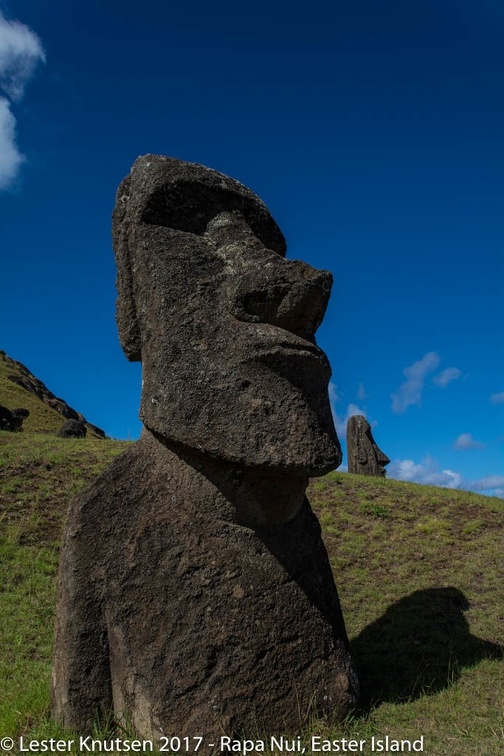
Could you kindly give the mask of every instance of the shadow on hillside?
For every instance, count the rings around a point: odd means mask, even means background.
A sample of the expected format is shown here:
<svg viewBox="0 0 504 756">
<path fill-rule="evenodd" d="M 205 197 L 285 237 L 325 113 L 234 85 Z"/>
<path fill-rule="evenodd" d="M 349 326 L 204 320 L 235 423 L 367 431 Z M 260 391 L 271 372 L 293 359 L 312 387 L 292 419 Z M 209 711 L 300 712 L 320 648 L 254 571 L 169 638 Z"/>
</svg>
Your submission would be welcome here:
<svg viewBox="0 0 504 756">
<path fill-rule="evenodd" d="M 452 587 L 418 590 L 389 607 L 382 617 L 369 625 L 350 643 L 361 686 L 361 708 L 367 712 L 384 702 L 399 702 L 417 698 L 422 695 L 435 693 L 449 686 L 457 680 L 462 669 L 473 666 L 483 659 L 492 658 L 502 658 L 504 647 L 478 638 L 470 634 L 464 613 L 470 606 L 462 591 Z"/>
</svg>

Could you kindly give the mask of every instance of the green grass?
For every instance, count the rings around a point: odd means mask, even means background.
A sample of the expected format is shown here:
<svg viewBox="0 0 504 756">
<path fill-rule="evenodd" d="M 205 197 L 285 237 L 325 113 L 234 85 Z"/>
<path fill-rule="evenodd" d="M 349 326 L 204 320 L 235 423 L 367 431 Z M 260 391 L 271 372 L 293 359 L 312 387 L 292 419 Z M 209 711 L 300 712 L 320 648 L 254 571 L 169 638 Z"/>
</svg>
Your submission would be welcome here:
<svg viewBox="0 0 504 756">
<path fill-rule="evenodd" d="M 312 502 L 320 517 L 339 592 L 362 687 L 361 710 L 347 728 L 356 737 L 366 730 L 397 738 L 414 738 L 424 735 L 428 754 L 497 754 L 503 752 L 504 702 L 502 553 L 503 545 L 502 529 L 504 504 L 501 500 L 464 492 L 352 475 L 334 473 L 312 483 Z"/>
<path fill-rule="evenodd" d="M 502 656 L 503 600 L 502 577 L 502 501 L 470 493 L 352 475 L 334 473 L 311 483 L 309 497 L 320 519 L 339 592 L 362 688 L 361 708 L 344 724 L 335 726 L 315 720 L 299 734 L 306 743 L 314 733 L 331 739 L 351 738 L 367 740 L 363 753 L 369 753 L 370 737 L 416 740 L 424 736 L 424 753 L 434 756 L 497 756 L 503 752 L 504 666 Z M 49 720 L 49 682 L 58 546 L 69 499 L 126 447 L 125 442 L 59 439 L 46 433 L 0 434 L 0 736 L 36 738 L 74 738 Z M 109 731 L 103 726 L 94 733 L 97 738 Z"/>
<path fill-rule="evenodd" d="M 0 467 L 2 474 L 0 481 L 0 534 L 22 545 L 49 545 L 52 549 L 58 543 L 69 500 L 87 483 L 91 482 L 112 460 L 118 454 L 126 448 L 125 442 L 97 439 L 61 439 L 47 433 L 11 433 L 0 430 Z"/>
</svg>

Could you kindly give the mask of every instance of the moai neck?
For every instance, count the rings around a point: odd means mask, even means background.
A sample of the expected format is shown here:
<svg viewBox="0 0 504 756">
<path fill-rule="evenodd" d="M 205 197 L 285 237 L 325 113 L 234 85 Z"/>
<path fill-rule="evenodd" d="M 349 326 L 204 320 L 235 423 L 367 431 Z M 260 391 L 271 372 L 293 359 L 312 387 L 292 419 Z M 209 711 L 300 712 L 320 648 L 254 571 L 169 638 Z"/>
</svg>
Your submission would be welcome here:
<svg viewBox="0 0 504 756">
<path fill-rule="evenodd" d="M 309 478 L 301 472 L 270 470 L 252 467 L 240 467 L 207 456 L 194 449 L 175 444 L 150 432 L 144 428 L 139 444 L 151 458 L 159 461 L 154 472 L 157 479 L 164 478 L 169 486 L 175 490 L 183 503 L 200 510 L 212 509 L 214 515 L 247 527 L 258 528 L 278 525 L 292 520 L 299 511 L 303 503 Z"/>
</svg>

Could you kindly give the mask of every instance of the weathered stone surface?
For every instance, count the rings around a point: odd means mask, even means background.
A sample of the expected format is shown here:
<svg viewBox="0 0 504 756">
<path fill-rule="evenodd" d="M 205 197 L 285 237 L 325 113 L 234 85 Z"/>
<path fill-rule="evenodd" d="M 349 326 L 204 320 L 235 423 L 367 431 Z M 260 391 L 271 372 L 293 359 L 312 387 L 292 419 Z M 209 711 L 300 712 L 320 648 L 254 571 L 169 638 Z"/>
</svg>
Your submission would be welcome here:
<svg viewBox="0 0 504 756">
<path fill-rule="evenodd" d="M 72 503 L 62 549 L 52 682 L 53 715 L 71 728 L 88 730 L 97 712 L 127 719 L 142 736 L 157 740 L 162 733 L 216 738 L 223 734 L 298 732 L 302 720 L 316 709 L 337 720 L 356 702 L 357 685 L 336 589 L 317 521 L 305 497 L 308 475 L 320 475 L 340 464 L 341 454 L 326 395 L 330 371 L 326 356 L 315 346 L 314 334 L 323 317 L 331 286 L 331 274 L 285 258 L 285 241 L 266 207 L 253 193 L 235 181 L 205 167 L 150 155 L 138 159 L 119 189 L 114 217 L 114 240 L 118 271 L 118 329 L 127 356 L 143 363 L 141 415 L 144 425 L 143 437 Z"/>
<path fill-rule="evenodd" d="M 24 408 L 16 408 L 12 410 L 12 415 L 14 422 L 15 430 L 19 431 L 23 431 L 22 425 L 24 420 L 28 417 L 30 413 L 28 409 Z"/>
<path fill-rule="evenodd" d="M 369 423 L 363 415 L 354 415 L 349 418 L 347 425 L 347 442 L 348 470 L 350 473 L 372 475 L 384 477 L 386 476 L 385 466 L 389 464 L 390 460 L 379 448 L 374 440 Z"/>
<path fill-rule="evenodd" d="M 2 405 L 0 405 L 0 430 L 12 431 L 12 422 L 13 418 L 10 410 Z"/>
<path fill-rule="evenodd" d="M 285 240 L 264 204 L 243 185 L 210 169 L 176 160 L 149 155 L 137 160 L 130 176 L 120 185 L 114 217 L 114 243 L 117 261 L 118 306 L 117 317 L 121 343 L 130 360 L 142 359 L 143 384 L 140 417 L 149 430 L 232 462 L 322 474 L 341 462 L 325 387 L 331 372 L 326 357 L 313 343 L 313 335 L 324 314 L 332 282 L 331 273 L 315 270 L 302 262 L 285 260 Z"/>
<path fill-rule="evenodd" d="M 63 438 L 83 438 L 86 436 L 87 430 L 85 423 L 79 420 L 72 419 L 68 419 L 63 425 L 59 431 L 58 430 L 57 436 Z"/>
<path fill-rule="evenodd" d="M 27 409 L 21 408 L 10 410 L 2 405 L 0 405 L 0 430 L 4 430 L 12 432 L 17 432 L 22 430 L 22 424 L 24 419 L 29 416 L 29 412 Z"/>
<path fill-rule="evenodd" d="M 21 422 L 24 420 L 28 417 L 30 413 L 28 409 L 24 408 L 17 408 L 12 410 L 12 414 L 15 418 L 19 419 Z"/>
<path fill-rule="evenodd" d="M 83 421 L 82 415 L 67 405 L 65 401 L 57 397 L 51 397 L 44 399 L 48 405 L 67 418 L 79 422 Z"/>
</svg>

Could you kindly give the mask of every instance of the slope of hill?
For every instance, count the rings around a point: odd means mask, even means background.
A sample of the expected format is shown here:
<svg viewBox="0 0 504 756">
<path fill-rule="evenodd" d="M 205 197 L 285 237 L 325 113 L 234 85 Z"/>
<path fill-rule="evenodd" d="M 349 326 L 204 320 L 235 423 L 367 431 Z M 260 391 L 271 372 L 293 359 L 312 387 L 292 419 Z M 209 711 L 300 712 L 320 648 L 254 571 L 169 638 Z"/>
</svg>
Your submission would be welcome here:
<svg viewBox="0 0 504 756">
<path fill-rule="evenodd" d="M 86 425 L 89 434 L 97 438 L 105 437 L 104 431 L 92 424 L 87 422 L 83 415 L 72 408 L 62 399 L 57 397 L 24 365 L 8 356 L 4 351 L 0 350 L 0 404 L 10 410 L 22 407 L 28 409 L 30 413 L 29 417 L 23 422 L 23 430 L 30 432 L 42 431 L 56 434 L 67 418 L 83 421 Z"/>
<path fill-rule="evenodd" d="M 477 494 L 334 472 L 311 483 L 309 497 L 319 517 L 338 588 L 362 688 L 362 707 L 345 725 L 331 726 L 316 719 L 300 727 L 301 741 L 309 743 L 312 734 L 331 739 L 351 738 L 366 741 L 360 753 L 371 754 L 371 737 L 415 741 L 423 737 L 423 752 L 431 756 L 497 756 L 503 752 L 504 667 L 503 662 L 502 521 L 504 501 Z M 50 663 L 59 539 L 69 499 L 126 447 L 126 443 L 91 439 L 63 440 L 50 435 L 0 432 L 0 464 L 4 473 L 0 484 L 0 691 L 0 735 L 18 738 L 22 733 L 27 738 L 71 737 L 48 718 Z M 94 737 L 104 737 L 105 730 L 98 729 Z"/>
</svg>

